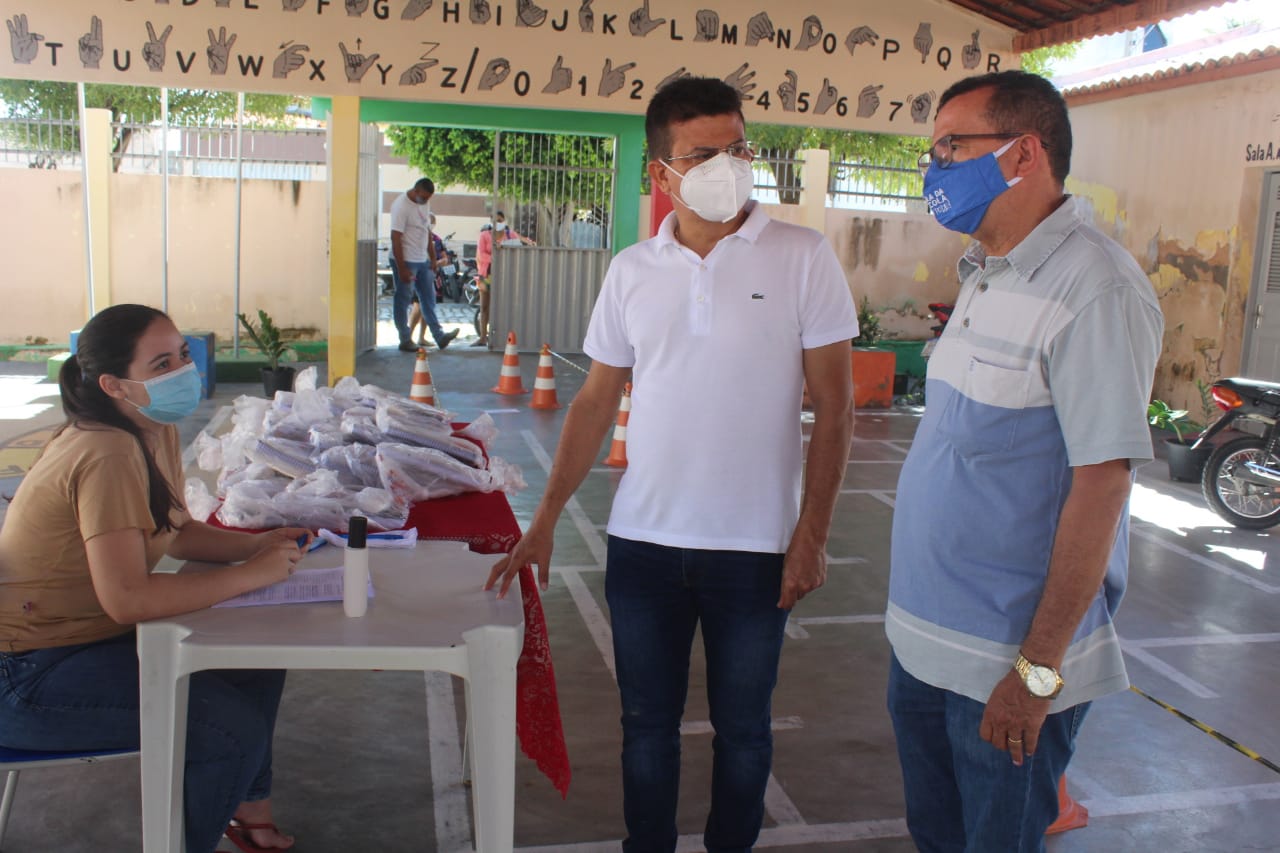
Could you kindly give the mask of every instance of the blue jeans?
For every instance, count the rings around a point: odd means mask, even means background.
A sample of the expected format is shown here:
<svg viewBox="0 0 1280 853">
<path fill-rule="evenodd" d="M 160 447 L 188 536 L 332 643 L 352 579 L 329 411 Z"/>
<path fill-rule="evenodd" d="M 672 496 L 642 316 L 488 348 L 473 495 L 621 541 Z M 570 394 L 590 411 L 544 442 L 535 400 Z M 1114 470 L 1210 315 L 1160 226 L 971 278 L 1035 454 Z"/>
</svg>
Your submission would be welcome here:
<svg viewBox="0 0 1280 853">
<path fill-rule="evenodd" d="M 394 284 L 393 307 L 393 320 L 397 329 L 401 343 L 412 342 L 412 335 L 408 323 L 409 306 L 414 292 L 418 297 L 420 310 L 438 346 L 444 334 L 436 314 L 435 305 L 434 273 L 428 262 L 408 263 L 413 276 L 412 281 L 406 281 L 401 278 L 399 265 L 393 261 L 390 265 Z"/>
<path fill-rule="evenodd" d="M 134 632 L 100 642 L 51 648 L 21 653 L 0 653 L 0 742 L 9 748 L 57 751 L 139 748 L 139 665 Z M 213 852 L 240 802 L 262 800 L 270 795 L 273 728 L 286 674 L 277 670 L 200 671 L 191 675 L 184 783 L 184 813 L 187 853 Z"/>
<path fill-rule="evenodd" d="M 1038 853 L 1045 850 L 1044 832 L 1058 815 L 1057 788 L 1074 749 L 1075 736 L 1091 703 L 1083 703 L 1048 716 L 1041 730 L 1035 755 L 1026 757 L 1021 767 L 1014 766 L 1008 755 L 980 738 L 979 731 L 985 704 L 922 682 L 905 671 L 894 655 L 889 676 L 888 705 L 895 732 L 905 788 L 908 829 L 921 853 Z"/>
<path fill-rule="evenodd" d="M 677 843 L 676 817 L 680 768 L 680 724 L 687 696 L 690 655 L 695 628 L 701 623 L 706 661 L 708 702 L 715 735 L 710 812 L 705 825 L 704 844 L 709 853 L 750 852 L 759 834 L 772 758 L 771 701 L 788 612 L 777 608 L 783 564 L 782 554 L 683 549 L 610 537 L 608 543 L 605 593 L 611 616 L 615 660 L 622 704 L 624 814 L 628 836 L 623 845 L 623 853 L 672 853 Z"/>
</svg>

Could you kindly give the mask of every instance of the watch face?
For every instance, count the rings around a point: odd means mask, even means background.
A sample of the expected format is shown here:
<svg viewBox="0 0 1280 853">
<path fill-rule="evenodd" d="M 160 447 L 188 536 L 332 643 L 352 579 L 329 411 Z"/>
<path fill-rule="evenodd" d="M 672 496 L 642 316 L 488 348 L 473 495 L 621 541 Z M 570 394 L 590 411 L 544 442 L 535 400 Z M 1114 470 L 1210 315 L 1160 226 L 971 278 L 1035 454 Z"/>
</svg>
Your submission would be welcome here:
<svg viewBox="0 0 1280 853">
<path fill-rule="evenodd" d="M 1043 666 L 1031 665 L 1028 670 L 1025 680 L 1029 692 L 1038 697 L 1047 697 L 1052 695 L 1057 688 L 1057 680 L 1052 669 Z"/>
</svg>

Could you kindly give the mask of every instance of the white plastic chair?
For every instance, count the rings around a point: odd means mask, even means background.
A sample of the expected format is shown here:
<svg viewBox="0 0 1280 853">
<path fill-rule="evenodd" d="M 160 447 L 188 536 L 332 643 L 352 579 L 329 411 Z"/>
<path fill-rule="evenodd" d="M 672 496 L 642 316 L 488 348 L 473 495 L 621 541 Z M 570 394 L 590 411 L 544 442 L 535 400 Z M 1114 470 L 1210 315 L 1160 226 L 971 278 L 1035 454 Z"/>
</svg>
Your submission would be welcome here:
<svg viewBox="0 0 1280 853">
<path fill-rule="evenodd" d="M 71 764 L 89 764 L 116 759 L 137 756 L 138 750 L 119 750 L 68 752 L 27 751 L 0 747 L 0 770 L 8 770 L 0 807 L 0 843 L 2 843 L 14 801 L 20 771 L 25 770 Z"/>
</svg>

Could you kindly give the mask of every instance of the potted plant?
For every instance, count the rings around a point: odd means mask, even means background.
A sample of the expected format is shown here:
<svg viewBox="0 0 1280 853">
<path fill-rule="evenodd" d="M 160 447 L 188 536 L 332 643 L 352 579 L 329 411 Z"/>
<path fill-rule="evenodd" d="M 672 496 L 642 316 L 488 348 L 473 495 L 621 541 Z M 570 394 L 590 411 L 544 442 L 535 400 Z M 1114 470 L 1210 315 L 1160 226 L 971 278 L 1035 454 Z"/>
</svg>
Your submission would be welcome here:
<svg viewBox="0 0 1280 853">
<path fill-rule="evenodd" d="M 1188 419 L 1188 410 L 1173 410 L 1165 401 L 1157 399 L 1150 402 L 1148 408 L 1148 422 L 1158 429 L 1173 431 L 1174 437 L 1164 439 L 1170 479 L 1180 481 L 1199 482 L 1204 466 L 1212 452 L 1212 447 L 1208 445 L 1192 450 L 1192 446 L 1203 429 L 1203 425 Z"/>
<path fill-rule="evenodd" d="M 279 363 L 287 348 L 281 338 L 280 330 L 264 310 L 258 309 L 259 324 L 255 327 L 243 312 L 237 316 L 253 343 L 268 360 L 268 365 L 261 370 L 264 392 L 267 397 L 273 397 L 278 390 L 291 391 L 293 386 L 295 371 L 293 367 L 281 367 Z"/>
<path fill-rule="evenodd" d="M 853 349 L 851 361 L 854 386 L 854 403 L 856 408 L 888 408 L 892 407 L 896 354 L 891 350 L 874 347 L 883 335 L 878 315 L 871 309 L 868 298 L 864 295 L 858 310 L 859 335 L 853 339 Z"/>
</svg>

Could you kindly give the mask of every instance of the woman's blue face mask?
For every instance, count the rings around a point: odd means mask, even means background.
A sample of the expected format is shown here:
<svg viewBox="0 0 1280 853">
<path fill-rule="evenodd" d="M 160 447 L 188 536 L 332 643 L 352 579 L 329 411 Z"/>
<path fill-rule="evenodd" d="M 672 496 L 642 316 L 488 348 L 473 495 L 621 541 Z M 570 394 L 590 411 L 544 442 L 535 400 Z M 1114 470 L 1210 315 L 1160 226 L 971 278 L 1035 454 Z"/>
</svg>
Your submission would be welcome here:
<svg viewBox="0 0 1280 853">
<path fill-rule="evenodd" d="M 1013 139 L 995 151 L 973 160 L 952 163 L 944 168 L 936 161 L 931 164 L 925 176 L 923 196 L 936 220 L 944 227 L 965 234 L 972 234 L 979 226 L 991 202 L 1010 187 L 1021 181 L 1020 176 L 1006 181 L 999 167 L 998 158 L 1010 149 L 1019 139 Z"/>
<path fill-rule="evenodd" d="M 153 421 L 163 424 L 174 424 L 195 412 L 200 400 L 202 387 L 199 374 L 194 362 L 189 362 L 181 368 L 148 380 L 122 380 L 144 385 L 151 401 L 144 407 L 131 402 L 141 414 Z"/>
</svg>

